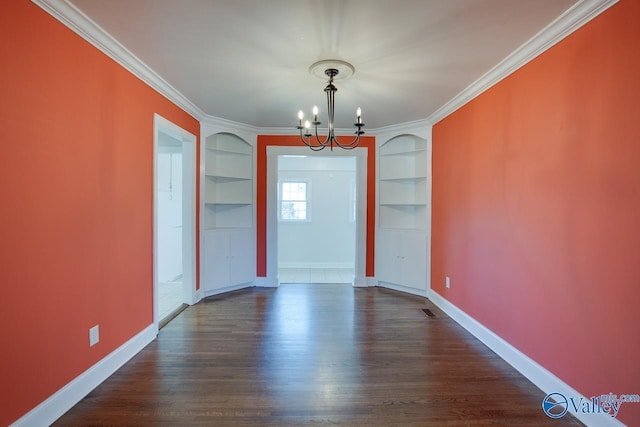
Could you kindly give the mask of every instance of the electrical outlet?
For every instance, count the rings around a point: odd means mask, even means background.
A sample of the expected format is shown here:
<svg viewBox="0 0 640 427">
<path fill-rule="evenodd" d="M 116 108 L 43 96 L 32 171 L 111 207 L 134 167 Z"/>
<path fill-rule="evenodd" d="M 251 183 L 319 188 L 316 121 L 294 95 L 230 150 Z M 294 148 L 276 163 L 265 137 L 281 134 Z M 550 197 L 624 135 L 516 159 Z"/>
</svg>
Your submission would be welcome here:
<svg viewBox="0 0 640 427">
<path fill-rule="evenodd" d="M 448 276 L 446 276 L 445 283 L 446 288 L 450 288 L 450 277 Z"/>
<path fill-rule="evenodd" d="M 99 342 L 99 325 L 97 325 L 89 329 L 89 343 L 90 347 L 93 346 Z"/>
</svg>

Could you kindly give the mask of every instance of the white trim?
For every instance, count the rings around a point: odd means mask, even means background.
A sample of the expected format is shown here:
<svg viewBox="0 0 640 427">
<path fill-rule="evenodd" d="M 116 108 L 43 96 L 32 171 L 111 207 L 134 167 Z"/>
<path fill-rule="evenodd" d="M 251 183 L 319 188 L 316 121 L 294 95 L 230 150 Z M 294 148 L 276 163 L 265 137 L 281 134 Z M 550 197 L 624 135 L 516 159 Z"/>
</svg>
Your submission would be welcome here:
<svg viewBox="0 0 640 427">
<path fill-rule="evenodd" d="M 430 139 L 431 135 L 431 127 L 432 125 L 430 121 L 426 119 L 423 119 L 382 127 L 371 131 L 376 138 L 376 142 L 379 147 L 394 137 L 402 135 L 413 135 L 423 139 Z"/>
<path fill-rule="evenodd" d="M 271 286 L 280 282 L 277 276 L 278 265 L 277 238 L 277 229 L 278 225 L 277 216 L 277 198 L 278 156 L 283 155 L 328 156 L 343 156 L 356 157 L 356 169 L 357 201 L 358 207 L 357 211 L 356 234 L 355 277 L 366 277 L 366 237 L 367 168 L 368 148 L 360 147 L 350 150 L 338 150 L 328 153 L 310 151 L 306 146 L 267 146 L 267 211 L 266 226 L 267 240 L 266 244 L 267 268 L 266 276 L 262 282 L 267 284 L 257 286 Z M 356 282 L 362 283 L 357 279 Z"/>
<path fill-rule="evenodd" d="M 201 119 L 207 115 L 196 105 L 171 85 L 124 46 L 110 35 L 94 21 L 67 0 L 31 0 L 36 4 L 73 31 L 148 85 L 197 119 Z"/>
<path fill-rule="evenodd" d="M 285 263 L 280 262 L 278 265 L 279 268 L 295 268 L 312 269 L 316 268 L 321 269 L 341 269 L 354 268 L 354 263 L 344 262 L 283 262 Z"/>
<path fill-rule="evenodd" d="M 510 344 L 433 290 L 430 290 L 428 299 L 455 321 L 483 343 L 499 356 L 513 367 L 545 393 L 559 392 L 566 396 L 588 399 L 556 376 Z M 621 427 L 625 425 L 619 421 L 605 414 L 577 414 L 569 412 L 588 426 L 599 427 Z"/>
<path fill-rule="evenodd" d="M 358 275 L 356 275 L 353 280 L 353 287 L 364 287 L 375 286 L 375 284 L 373 285 L 370 284 L 368 279 L 370 279 L 369 277 Z"/>
<path fill-rule="evenodd" d="M 255 145 L 255 141 L 259 132 L 258 128 L 250 125 L 230 120 L 207 115 L 201 118 L 201 131 L 205 138 L 214 134 L 221 133 L 229 133 L 234 134 L 253 146 Z"/>
<path fill-rule="evenodd" d="M 196 162 L 197 137 L 154 112 L 153 133 L 153 263 L 153 293 L 154 321 L 157 327 L 160 321 L 158 307 L 158 203 L 156 195 L 158 194 L 158 167 L 157 163 L 158 157 L 159 133 L 163 132 L 171 135 L 180 142 L 183 164 L 182 172 L 183 176 L 183 187 L 182 192 L 183 204 L 182 208 L 183 214 L 182 240 L 183 274 L 183 302 L 190 305 L 197 303 L 196 286 L 197 279 L 196 262 L 196 226 L 197 222 L 196 211 L 196 173 L 198 166 Z"/>
<path fill-rule="evenodd" d="M 581 0 L 532 37 L 486 73 L 433 113 L 427 118 L 428 122 L 434 124 L 441 120 L 520 68 L 547 50 L 610 7 L 619 0 Z"/>
<path fill-rule="evenodd" d="M 461 92 L 425 119 L 367 130 L 367 133 L 376 136 L 386 134 L 410 133 L 425 138 L 422 133 L 406 132 L 405 128 L 424 128 L 441 120 L 545 51 L 619 1 L 617 0 L 581 0 L 573 6 Z M 31 0 L 37 5 L 168 99 L 202 122 L 216 125 L 242 133 L 269 135 L 293 135 L 299 133 L 294 127 L 256 127 L 208 115 L 116 40 L 86 15 L 67 0 Z M 350 133 L 353 129 L 336 129 L 336 133 Z"/>
<path fill-rule="evenodd" d="M 292 126 L 293 127 L 259 127 L 255 128 L 260 135 L 299 135 L 300 131 L 296 127 Z M 354 128 L 335 128 L 335 133 L 338 137 L 341 135 L 350 135 L 354 133 Z M 324 136 L 328 132 L 328 128 L 322 128 L 318 127 L 318 133 L 321 137 L 324 133 Z M 367 129 L 365 135 L 369 135 L 374 133 L 376 129 Z"/>
<path fill-rule="evenodd" d="M 253 282 L 249 282 L 241 284 L 229 286 L 222 288 L 217 289 L 207 290 L 202 293 L 204 298 L 211 296 L 225 293 L 237 290 L 254 287 L 255 286 Z"/>
<path fill-rule="evenodd" d="M 11 425 L 12 427 L 49 426 L 81 400 L 89 393 L 132 358 L 154 339 L 158 331 L 155 324 L 151 324 L 125 343 L 60 389 Z"/>
<path fill-rule="evenodd" d="M 401 292 L 423 297 L 428 297 L 428 291 L 424 289 L 419 289 L 406 286 L 398 284 L 390 283 L 391 282 L 378 281 L 377 284 L 378 287 L 386 288 Z"/>
<path fill-rule="evenodd" d="M 254 282 L 256 287 L 272 287 L 276 288 L 279 287 L 279 281 L 277 277 L 257 277 L 255 281 Z"/>
</svg>

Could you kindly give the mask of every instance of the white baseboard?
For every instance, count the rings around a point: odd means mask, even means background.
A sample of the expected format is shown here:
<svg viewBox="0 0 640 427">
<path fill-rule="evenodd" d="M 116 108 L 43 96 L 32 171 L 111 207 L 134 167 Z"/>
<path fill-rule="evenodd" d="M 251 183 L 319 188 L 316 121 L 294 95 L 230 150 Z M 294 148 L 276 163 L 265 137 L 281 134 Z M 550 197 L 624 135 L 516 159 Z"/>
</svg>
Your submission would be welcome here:
<svg viewBox="0 0 640 427">
<path fill-rule="evenodd" d="M 254 282 L 256 287 L 277 287 L 279 286 L 279 282 L 277 277 L 257 277 Z"/>
<path fill-rule="evenodd" d="M 354 269 L 354 263 L 344 262 L 283 262 L 278 263 L 278 268 L 349 268 Z"/>
<path fill-rule="evenodd" d="M 547 394 L 557 392 L 569 397 L 588 399 L 553 374 L 467 314 L 434 291 L 430 289 L 428 298 L 439 308 L 483 343 L 543 391 Z M 588 414 L 568 412 L 589 427 L 624 427 L 623 423 L 605 414 Z M 540 401 L 540 410 L 542 413 L 542 401 Z M 604 394 L 609 390 L 603 390 Z"/>
<path fill-rule="evenodd" d="M 132 338 L 60 389 L 11 425 L 13 427 L 37 427 L 50 425 L 59 418 L 134 356 L 153 340 L 157 335 L 158 331 L 156 325 L 151 324 Z"/>
<path fill-rule="evenodd" d="M 377 286 L 390 289 L 423 297 L 427 297 L 427 292 L 426 290 L 414 288 L 397 284 L 382 281 L 378 281 Z"/>
<path fill-rule="evenodd" d="M 201 301 L 204 297 L 204 292 L 201 286 L 195 293 L 195 299 L 194 304 L 196 304 Z"/>
<path fill-rule="evenodd" d="M 242 289 L 254 287 L 255 286 L 254 282 L 248 282 L 242 284 L 230 286 L 218 289 L 210 290 L 203 290 L 203 297 L 205 298 L 211 296 L 229 292 Z"/>
<path fill-rule="evenodd" d="M 353 286 L 356 287 L 368 287 L 369 285 L 367 279 L 367 277 L 363 276 L 355 276 L 353 280 Z"/>
</svg>

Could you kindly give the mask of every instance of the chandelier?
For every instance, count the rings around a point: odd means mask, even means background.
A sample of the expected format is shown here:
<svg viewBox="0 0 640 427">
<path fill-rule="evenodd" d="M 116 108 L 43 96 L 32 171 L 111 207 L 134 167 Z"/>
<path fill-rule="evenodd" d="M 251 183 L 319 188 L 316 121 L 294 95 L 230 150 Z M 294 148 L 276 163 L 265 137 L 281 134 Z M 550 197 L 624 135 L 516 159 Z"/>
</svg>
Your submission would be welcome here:
<svg viewBox="0 0 640 427">
<path fill-rule="evenodd" d="M 326 136 L 319 137 L 318 132 L 318 127 L 321 123 L 318 119 L 318 107 L 314 106 L 312 111 L 313 117 L 313 121 L 306 120 L 303 124 L 304 114 L 302 110 L 299 111 L 298 116 L 299 122 L 297 128 L 300 132 L 300 137 L 303 143 L 316 152 L 328 147 L 332 150 L 334 146 L 345 149 L 352 149 L 357 147 L 359 143 L 361 135 L 365 133 L 361 128 L 365 126 L 362 120 L 362 116 L 361 109 L 358 107 L 356 111 L 356 122 L 353 126 L 357 128 L 355 132 L 355 138 L 349 142 L 341 142 L 336 138 L 335 133 L 334 117 L 335 111 L 335 93 L 339 89 L 333 84 L 334 80 L 347 79 L 353 74 L 355 70 L 353 66 L 345 61 L 335 60 L 324 60 L 312 64 L 309 69 L 310 73 L 318 77 L 323 78 L 323 74 L 329 78 L 328 83 L 324 90 L 327 98 L 328 124 L 328 132 Z"/>
</svg>

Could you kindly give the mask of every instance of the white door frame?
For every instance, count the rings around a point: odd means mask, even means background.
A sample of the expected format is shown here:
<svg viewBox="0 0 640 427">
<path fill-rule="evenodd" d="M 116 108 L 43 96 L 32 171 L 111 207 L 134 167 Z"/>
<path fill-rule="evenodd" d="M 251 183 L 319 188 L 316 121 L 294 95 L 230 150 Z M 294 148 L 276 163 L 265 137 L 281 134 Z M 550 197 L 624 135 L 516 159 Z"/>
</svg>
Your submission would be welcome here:
<svg viewBox="0 0 640 427">
<path fill-rule="evenodd" d="M 161 116 L 154 113 L 153 176 L 153 319 L 156 330 L 159 324 L 158 301 L 158 205 L 157 197 L 158 187 L 158 172 L 159 136 L 160 132 L 170 135 L 182 143 L 182 163 L 183 185 L 182 198 L 183 208 L 182 223 L 183 287 L 183 302 L 190 305 L 196 303 L 196 170 L 196 153 L 197 137 Z"/>
<path fill-rule="evenodd" d="M 276 146 L 267 146 L 267 153 L 267 267 L 267 274 L 263 286 L 278 286 L 279 282 L 277 270 L 278 263 L 277 256 L 277 184 L 278 174 L 277 159 L 281 155 L 332 156 L 351 156 L 356 157 L 356 193 L 357 197 L 356 206 L 356 238 L 355 275 L 353 285 L 354 287 L 368 286 L 366 274 L 366 226 L 367 220 L 366 216 L 367 196 L 367 157 L 369 153 L 369 149 L 361 147 L 350 150 L 337 150 L 328 153 L 311 151 L 306 147 Z"/>
</svg>

